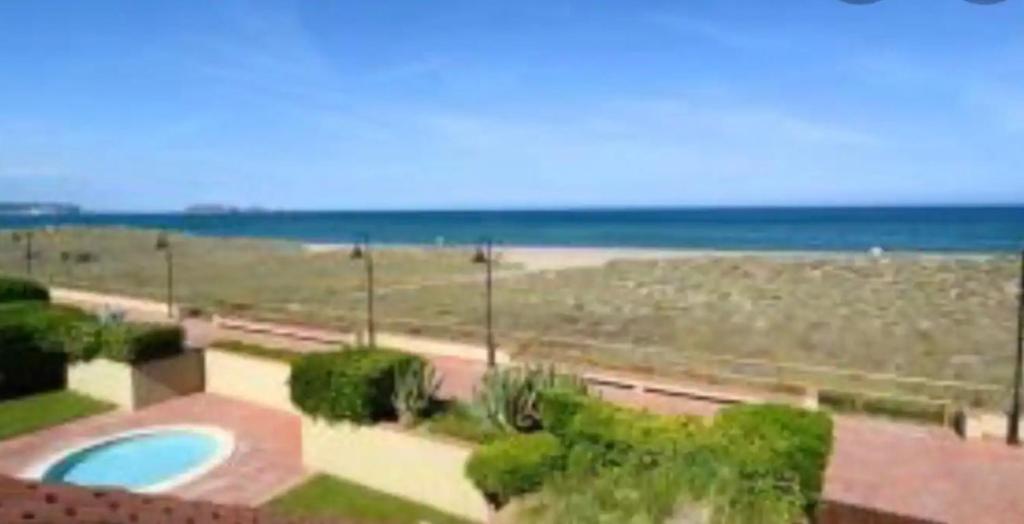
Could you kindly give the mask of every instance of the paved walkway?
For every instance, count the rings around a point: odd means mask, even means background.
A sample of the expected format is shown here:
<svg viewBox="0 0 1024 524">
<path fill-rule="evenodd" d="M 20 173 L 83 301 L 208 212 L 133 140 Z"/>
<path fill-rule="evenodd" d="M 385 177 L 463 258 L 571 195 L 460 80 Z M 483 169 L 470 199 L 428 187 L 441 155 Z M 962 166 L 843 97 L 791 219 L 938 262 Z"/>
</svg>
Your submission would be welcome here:
<svg viewBox="0 0 1024 524">
<path fill-rule="evenodd" d="M 97 438 L 124 431 L 158 425 L 181 424 L 209 425 L 232 431 L 235 437 L 235 449 L 227 460 L 202 477 L 167 492 L 184 498 L 205 500 L 224 504 L 259 505 L 303 480 L 307 476 L 301 464 L 300 420 L 296 416 L 211 394 L 196 394 L 161 403 L 135 412 L 117 411 L 91 417 L 0 442 L 0 474 L 18 476 L 34 465 L 61 451 Z"/>
<path fill-rule="evenodd" d="M 910 425 L 863 417 L 836 417 L 835 446 L 825 478 L 824 498 L 847 504 L 878 508 L 891 513 L 956 524 L 1018 524 L 1024 522 L 1024 450 L 1010 447 L 998 441 L 963 441 L 952 432 L 941 428 Z"/>
</svg>

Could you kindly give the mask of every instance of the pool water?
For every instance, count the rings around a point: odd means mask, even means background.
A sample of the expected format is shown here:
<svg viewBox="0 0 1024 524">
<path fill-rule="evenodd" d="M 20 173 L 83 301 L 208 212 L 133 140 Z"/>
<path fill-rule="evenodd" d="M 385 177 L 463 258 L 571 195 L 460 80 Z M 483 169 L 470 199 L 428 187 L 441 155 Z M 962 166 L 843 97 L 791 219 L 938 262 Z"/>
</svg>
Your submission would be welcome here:
<svg viewBox="0 0 1024 524">
<path fill-rule="evenodd" d="M 215 458 L 222 446 L 216 437 L 199 431 L 177 430 L 162 430 L 158 432 L 131 435 L 98 444 L 72 453 L 50 467 L 43 473 L 42 481 L 59 482 L 88 486 L 111 486 L 134 490 L 144 490 L 194 472 Z"/>
</svg>

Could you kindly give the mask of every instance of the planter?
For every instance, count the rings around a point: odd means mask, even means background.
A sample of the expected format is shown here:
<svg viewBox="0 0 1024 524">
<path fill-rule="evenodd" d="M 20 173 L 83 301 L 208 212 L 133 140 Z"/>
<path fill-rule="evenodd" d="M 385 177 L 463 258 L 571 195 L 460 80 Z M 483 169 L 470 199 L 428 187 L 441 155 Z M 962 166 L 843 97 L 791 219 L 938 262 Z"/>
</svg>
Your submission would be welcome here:
<svg viewBox="0 0 1024 524">
<path fill-rule="evenodd" d="M 200 353 L 192 351 L 186 351 L 178 355 L 134 365 L 98 358 L 91 361 L 74 363 L 68 367 L 67 388 L 111 403 L 124 409 L 135 410 L 179 396 L 203 391 L 203 363 Z"/>
<path fill-rule="evenodd" d="M 210 347 L 204 351 L 204 356 L 206 379 L 206 391 L 289 413 L 299 413 L 291 402 L 289 386 L 290 367 L 288 363 L 266 358 L 243 355 Z"/>
<path fill-rule="evenodd" d="M 306 467 L 370 487 L 377 490 L 431 506 L 451 514 L 480 522 L 488 522 L 491 512 L 486 501 L 464 474 L 465 465 L 473 450 L 471 446 L 444 441 L 386 426 L 358 426 L 346 423 L 331 424 L 304 416 L 302 422 L 302 438 L 303 462 Z"/>
</svg>

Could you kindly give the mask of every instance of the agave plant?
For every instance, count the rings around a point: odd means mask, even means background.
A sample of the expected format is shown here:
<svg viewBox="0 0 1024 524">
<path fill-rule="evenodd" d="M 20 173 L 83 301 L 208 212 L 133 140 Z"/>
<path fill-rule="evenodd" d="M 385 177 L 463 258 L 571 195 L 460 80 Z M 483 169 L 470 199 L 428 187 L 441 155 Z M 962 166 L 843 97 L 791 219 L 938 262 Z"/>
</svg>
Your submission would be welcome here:
<svg viewBox="0 0 1024 524">
<path fill-rule="evenodd" d="M 407 366 L 403 369 L 396 372 L 395 379 L 395 386 L 392 401 L 395 410 L 398 415 L 400 424 L 410 426 L 416 423 L 428 410 L 442 384 L 441 379 L 434 368 L 429 364 Z"/>
<path fill-rule="evenodd" d="M 539 429 L 541 424 L 539 405 L 540 394 L 544 391 L 557 388 L 565 388 L 583 393 L 587 391 L 585 383 L 578 376 L 557 373 L 553 366 L 528 366 L 524 367 L 502 368 L 489 370 L 484 376 L 476 393 L 476 403 L 489 421 L 496 427 L 506 431 L 527 432 Z"/>
</svg>

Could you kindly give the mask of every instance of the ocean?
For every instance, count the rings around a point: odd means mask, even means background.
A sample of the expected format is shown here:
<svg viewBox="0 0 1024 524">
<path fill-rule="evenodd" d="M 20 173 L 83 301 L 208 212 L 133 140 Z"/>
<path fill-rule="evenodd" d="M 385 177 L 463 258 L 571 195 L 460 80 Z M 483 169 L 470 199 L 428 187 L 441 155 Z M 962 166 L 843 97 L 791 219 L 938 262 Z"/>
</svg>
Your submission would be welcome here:
<svg viewBox="0 0 1024 524">
<path fill-rule="evenodd" d="M 504 245 L 710 249 L 721 250 L 811 251 L 865 251 L 877 246 L 889 251 L 972 252 L 1012 252 L 1024 248 L 1024 206 L 991 207 L 778 208 L 652 209 L 603 209 L 508 211 L 470 211 L 278 212 L 199 215 L 179 213 L 143 214 L 95 214 L 35 216 L 0 216 L 0 229 L 55 225 L 120 226 L 167 229 L 199 235 L 260 237 L 322 243 L 348 243 L 361 233 L 369 234 L 375 243 L 400 244 L 469 244 L 487 236 Z"/>
</svg>

